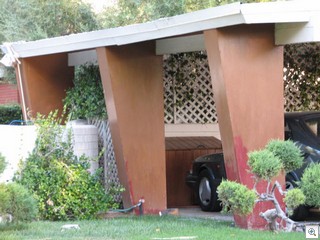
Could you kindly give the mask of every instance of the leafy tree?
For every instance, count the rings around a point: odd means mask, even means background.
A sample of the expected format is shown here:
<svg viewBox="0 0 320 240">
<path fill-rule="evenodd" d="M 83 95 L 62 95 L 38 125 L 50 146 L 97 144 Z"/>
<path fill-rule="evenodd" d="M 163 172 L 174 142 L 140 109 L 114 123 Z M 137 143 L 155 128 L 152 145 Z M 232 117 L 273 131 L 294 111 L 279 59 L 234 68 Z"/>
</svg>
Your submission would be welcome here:
<svg viewBox="0 0 320 240">
<path fill-rule="evenodd" d="M 118 0 L 117 4 L 113 6 L 106 8 L 99 16 L 103 26 L 106 27 L 114 27 L 149 21 L 165 17 L 168 17 L 190 12 L 235 2 L 239 2 L 236 0 L 178 0 L 174 1 L 170 0 Z M 246 3 L 253 2 L 265 2 L 269 0 L 245 0 L 241 1 Z"/>
<path fill-rule="evenodd" d="M 95 30 L 99 28 L 99 25 L 93 12 L 90 5 L 86 4 L 81 1 L 71 0 L 58 0 L 54 1 L 38 0 L 1 0 L 0 7 L 0 42 L 26 40 L 26 41 L 59 36 L 82 32 Z"/>
</svg>

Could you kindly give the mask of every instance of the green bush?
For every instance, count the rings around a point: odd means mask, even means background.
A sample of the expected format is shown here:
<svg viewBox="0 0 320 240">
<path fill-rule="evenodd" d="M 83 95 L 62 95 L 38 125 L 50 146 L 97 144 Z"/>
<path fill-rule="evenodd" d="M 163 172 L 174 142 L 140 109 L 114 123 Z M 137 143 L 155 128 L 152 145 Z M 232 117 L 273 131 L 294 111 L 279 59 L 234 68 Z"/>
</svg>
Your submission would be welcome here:
<svg viewBox="0 0 320 240">
<path fill-rule="evenodd" d="M 305 203 L 306 198 L 301 189 L 296 188 L 288 191 L 284 199 L 283 199 L 286 204 L 286 205 L 288 209 L 288 214 L 291 215 L 292 215 L 294 209 L 301 205 Z"/>
<path fill-rule="evenodd" d="M 38 212 L 37 205 L 36 201 L 27 189 L 21 185 L 16 183 L 12 183 L 6 184 L 2 183 L 0 186 L 0 214 L 11 214 L 13 217 L 13 222 L 28 221 L 32 220 L 36 218 Z"/>
<path fill-rule="evenodd" d="M 292 171 L 301 167 L 303 163 L 303 158 L 302 154 L 300 150 L 295 144 L 294 142 L 289 140 L 285 141 L 281 140 L 272 140 L 267 144 L 266 148 L 279 158 L 282 163 L 284 169 L 287 173 Z"/>
<path fill-rule="evenodd" d="M 5 158 L 0 152 L 0 176 L 2 174 L 5 169 L 7 164 L 5 160 Z"/>
<path fill-rule="evenodd" d="M 249 152 L 248 155 L 249 159 L 248 164 L 251 168 L 251 172 L 256 175 L 259 179 L 270 180 L 274 177 L 278 175 L 278 174 L 282 168 L 282 165 L 280 159 L 273 154 L 273 153 L 266 149 L 261 150 Z"/>
<path fill-rule="evenodd" d="M 320 165 L 318 162 L 317 164 L 313 164 L 306 168 L 302 176 L 300 184 L 300 187 L 306 197 L 306 204 L 310 206 L 319 207 L 320 207 L 320 190 L 319 192 L 320 186 Z"/>
<path fill-rule="evenodd" d="M 20 105 L 0 105 L 0 124 L 8 124 L 13 120 L 21 120 L 22 118 L 22 111 Z"/>
<path fill-rule="evenodd" d="M 218 187 L 217 189 L 218 197 L 222 204 L 224 213 L 225 212 L 230 212 L 235 213 L 241 215 L 246 215 L 250 214 L 253 210 L 254 204 L 255 206 L 256 195 L 254 191 L 249 189 L 245 186 L 241 184 L 231 181 L 225 180 L 227 181 L 222 181 L 222 182 Z"/>
<path fill-rule="evenodd" d="M 71 133 L 69 130 L 66 135 L 65 127 L 60 126 L 60 120 L 56 120 L 57 112 L 49 114 L 49 117 L 40 116 L 34 121 L 38 128 L 38 134 L 35 148 L 23 164 L 22 169 L 17 178 L 18 181 L 29 189 L 35 196 L 38 201 L 40 217 L 46 220 L 59 220 L 88 219 L 95 218 L 98 212 L 108 210 L 109 208 L 118 207 L 114 202 L 112 195 L 106 194 L 103 186 L 100 180 L 100 171 L 93 175 L 88 172 L 89 164 L 88 159 L 84 157 L 77 158 L 73 152 Z"/>
<path fill-rule="evenodd" d="M 70 89 L 66 92 L 66 97 L 64 101 L 65 106 L 69 112 L 70 120 L 79 119 L 105 119 L 107 115 L 102 84 L 99 69 L 99 67 L 95 65 L 84 65 L 76 68 L 74 83 L 74 87 Z"/>
</svg>

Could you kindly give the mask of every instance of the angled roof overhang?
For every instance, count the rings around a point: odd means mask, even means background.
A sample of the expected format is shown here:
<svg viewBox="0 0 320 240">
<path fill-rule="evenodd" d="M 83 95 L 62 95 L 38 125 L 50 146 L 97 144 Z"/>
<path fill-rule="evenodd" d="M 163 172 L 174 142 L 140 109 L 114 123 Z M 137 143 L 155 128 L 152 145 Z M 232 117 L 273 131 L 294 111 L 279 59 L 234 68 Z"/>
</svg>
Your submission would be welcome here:
<svg viewBox="0 0 320 240">
<path fill-rule="evenodd" d="M 89 52 L 97 47 L 114 46 L 129 44 L 151 40 L 157 40 L 157 53 L 161 54 L 175 52 L 200 50 L 204 48 L 202 32 L 206 30 L 242 24 L 275 24 L 275 43 L 280 45 L 294 43 L 320 41 L 320 2 L 317 0 L 298 0 L 294 1 L 289 1 L 243 4 L 239 3 L 235 3 L 213 8 L 206 9 L 194 12 L 144 23 L 115 28 L 77 34 L 28 42 L 9 43 L 17 58 L 21 58 L 52 54 L 66 52 L 70 53 L 79 52 L 72 56 L 77 62 L 78 54 L 89 54 L 89 59 L 94 59 L 94 51 Z"/>
</svg>

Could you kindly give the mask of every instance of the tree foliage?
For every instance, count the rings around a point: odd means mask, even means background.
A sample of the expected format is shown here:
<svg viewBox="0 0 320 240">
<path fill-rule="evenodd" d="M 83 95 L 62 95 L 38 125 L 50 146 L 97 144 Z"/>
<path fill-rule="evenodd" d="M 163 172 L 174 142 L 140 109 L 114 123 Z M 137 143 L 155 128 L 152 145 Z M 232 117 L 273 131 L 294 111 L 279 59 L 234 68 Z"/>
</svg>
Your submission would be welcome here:
<svg viewBox="0 0 320 240">
<path fill-rule="evenodd" d="M 107 8 L 101 13 L 100 18 L 101 23 L 105 27 L 114 27 L 127 25 L 136 23 L 140 23 L 157 19 L 167 17 L 169 17 L 181 14 L 195 11 L 203 9 L 222 5 L 239 1 L 235 0 L 174 0 L 176 1 L 168 0 L 118 0 L 116 5 Z M 269 0 L 245 0 L 241 2 L 247 3 L 254 2 L 265 2 Z"/>
<path fill-rule="evenodd" d="M 99 29 L 99 25 L 94 14 L 91 9 L 90 5 L 86 4 L 81 1 L 71 0 L 60 0 L 56 1 L 36 0 L 1 0 L 0 7 L 0 42 L 13 41 L 19 41 L 23 40 L 27 41 L 59 36 L 88 31 Z"/>
</svg>

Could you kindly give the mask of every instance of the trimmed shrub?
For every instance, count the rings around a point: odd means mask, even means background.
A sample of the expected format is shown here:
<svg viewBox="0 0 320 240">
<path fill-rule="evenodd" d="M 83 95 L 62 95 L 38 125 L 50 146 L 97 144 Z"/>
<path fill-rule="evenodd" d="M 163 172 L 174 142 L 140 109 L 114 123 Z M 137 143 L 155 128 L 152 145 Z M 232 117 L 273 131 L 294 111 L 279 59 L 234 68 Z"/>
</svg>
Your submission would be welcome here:
<svg viewBox="0 0 320 240">
<path fill-rule="evenodd" d="M 256 175 L 259 179 L 262 179 L 270 181 L 273 177 L 277 176 L 282 168 L 281 160 L 277 157 L 271 152 L 269 150 L 263 149 L 264 150 L 255 151 L 248 153 L 249 160 L 248 163 L 251 169 L 251 172 Z"/>
<path fill-rule="evenodd" d="M 301 205 L 305 203 L 306 198 L 301 189 L 296 188 L 288 191 L 284 199 L 282 200 L 285 202 L 288 209 L 288 214 L 291 215 L 292 215 L 294 209 Z"/>
<path fill-rule="evenodd" d="M 11 183 L 7 184 L 0 184 L 0 214 L 11 214 L 13 217 L 13 222 L 30 221 L 36 218 L 38 211 L 37 204 L 35 200 L 28 190 L 21 185 L 16 183 Z"/>
<path fill-rule="evenodd" d="M 0 105 L 0 124 L 8 124 L 13 120 L 21 120 L 22 118 L 22 111 L 20 105 Z"/>
<path fill-rule="evenodd" d="M 290 172 L 301 167 L 303 163 L 303 157 L 300 149 L 296 146 L 294 142 L 289 140 L 285 141 L 281 140 L 272 140 L 267 144 L 266 148 L 279 158 L 282 163 L 284 169 L 286 173 Z"/>
<path fill-rule="evenodd" d="M 217 189 L 218 197 L 221 202 L 223 206 L 223 211 L 226 212 L 230 212 L 235 213 L 241 215 L 246 215 L 250 214 L 253 210 L 254 204 L 255 206 L 256 195 L 254 191 L 241 184 L 231 181 L 225 180 L 227 181 L 222 181 L 222 182 L 218 187 Z"/>
<path fill-rule="evenodd" d="M 313 164 L 306 168 L 301 179 L 300 186 L 301 189 L 306 197 L 306 202 L 309 206 L 320 207 L 320 190 L 319 192 L 320 186 L 320 165 L 318 162 L 317 164 Z"/>
</svg>

